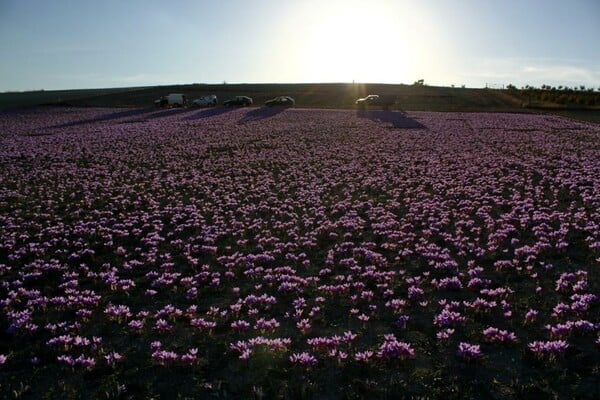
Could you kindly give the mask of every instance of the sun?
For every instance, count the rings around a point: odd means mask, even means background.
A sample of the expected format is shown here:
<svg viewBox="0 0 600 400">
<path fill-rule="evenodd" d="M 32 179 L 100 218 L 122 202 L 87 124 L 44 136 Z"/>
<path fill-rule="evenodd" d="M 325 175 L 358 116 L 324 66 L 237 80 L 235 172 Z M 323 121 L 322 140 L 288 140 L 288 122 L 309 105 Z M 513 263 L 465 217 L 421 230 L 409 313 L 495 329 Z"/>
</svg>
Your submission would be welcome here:
<svg viewBox="0 0 600 400">
<path fill-rule="evenodd" d="M 326 10 L 307 27 L 304 43 L 303 59 L 304 73 L 311 81 L 334 81 L 379 82 L 399 82 L 406 78 L 410 70 L 410 41 L 400 21 L 390 9 L 380 6 L 349 5 L 338 7 L 334 10 Z"/>
</svg>

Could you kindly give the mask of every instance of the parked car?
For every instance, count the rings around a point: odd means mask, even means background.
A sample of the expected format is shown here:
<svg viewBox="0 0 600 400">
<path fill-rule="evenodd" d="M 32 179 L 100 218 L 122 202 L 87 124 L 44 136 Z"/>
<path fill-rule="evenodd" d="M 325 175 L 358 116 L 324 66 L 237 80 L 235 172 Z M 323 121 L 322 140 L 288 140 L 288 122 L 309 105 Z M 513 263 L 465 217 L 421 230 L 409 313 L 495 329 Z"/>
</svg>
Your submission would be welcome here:
<svg viewBox="0 0 600 400">
<path fill-rule="evenodd" d="M 357 99 L 355 103 L 360 108 L 367 108 L 370 106 L 379 106 L 384 109 L 388 109 L 396 103 L 396 95 L 381 95 L 371 94 L 365 97 Z"/>
<path fill-rule="evenodd" d="M 216 95 L 206 95 L 192 101 L 192 105 L 198 107 L 207 107 L 216 106 L 218 100 Z"/>
<path fill-rule="evenodd" d="M 154 101 L 154 105 L 157 107 L 162 107 L 167 106 L 168 102 L 167 97 L 165 96 L 163 96 L 158 99 Z"/>
<path fill-rule="evenodd" d="M 154 101 L 155 106 L 163 107 L 164 106 L 177 106 L 181 107 L 187 105 L 187 100 L 185 94 L 173 93 L 162 97 Z"/>
<path fill-rule="evenodd" d="M 248 106 L 253 104 L 253 99 L 247 96 L 236 96 L 223 102 L 224 107 L 225 106 Z"/>
<path fill-rule="evenodd" d="M 295 105 L 295 102 L 293 98 L 289 96 L 279 96 L 265 102 L 265 106 L 270 107 L 276 106 L 291 107 Z"/>
</svg>

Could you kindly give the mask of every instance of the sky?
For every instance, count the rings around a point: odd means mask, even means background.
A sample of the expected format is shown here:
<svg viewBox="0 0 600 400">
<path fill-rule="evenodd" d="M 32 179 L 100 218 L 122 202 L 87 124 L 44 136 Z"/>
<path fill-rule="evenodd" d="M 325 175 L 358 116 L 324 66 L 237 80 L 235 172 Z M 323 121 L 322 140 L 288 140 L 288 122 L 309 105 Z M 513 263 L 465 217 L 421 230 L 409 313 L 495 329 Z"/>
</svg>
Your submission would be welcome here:
<svg viewBox="0 0 600 400">
<path fill-rule="evenodd" d="M 209 0 L 94 0 L 0 0 L 0 91 L 16 91 L 122 87 L 198 83 L 289 83 L 316 82 L 411 83 L 420 79 L 435 86 L 500 87 L 509 83 L 519 87 L 527 85 L 580 86 L 600 88 L 600 0 Z"/>
</svg>

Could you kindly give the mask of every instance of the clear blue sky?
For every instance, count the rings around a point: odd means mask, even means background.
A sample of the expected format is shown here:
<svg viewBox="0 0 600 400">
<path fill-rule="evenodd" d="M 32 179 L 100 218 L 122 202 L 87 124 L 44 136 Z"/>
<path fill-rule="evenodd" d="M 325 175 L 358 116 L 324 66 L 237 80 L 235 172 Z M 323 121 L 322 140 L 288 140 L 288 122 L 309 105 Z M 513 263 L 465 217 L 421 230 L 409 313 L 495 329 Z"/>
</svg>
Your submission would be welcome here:
<svg viewBox="0 0 600 400">
<path fill-rule="evenodd" d="M 410 83 L 420 78 L 430 85 L 465 85 L 475 87 L 513 83 L 518 86 L 543 84 L 600 87 L 600 0 L 408 0 L 404 1 L 302 0 L 159 0 L 0 0 L 0 91 L 15 90 L 118 87 L 184 83 L 325 82 L 373 82 Z"/>
</svg>

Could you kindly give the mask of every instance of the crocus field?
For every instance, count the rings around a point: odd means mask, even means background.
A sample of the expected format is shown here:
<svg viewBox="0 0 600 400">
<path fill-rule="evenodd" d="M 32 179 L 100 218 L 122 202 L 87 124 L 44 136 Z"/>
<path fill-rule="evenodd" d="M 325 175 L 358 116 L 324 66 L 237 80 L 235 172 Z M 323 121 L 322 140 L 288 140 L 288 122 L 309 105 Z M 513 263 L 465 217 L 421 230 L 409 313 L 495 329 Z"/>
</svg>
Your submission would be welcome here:
<svg viewBox="0 0 600 400">
<path fill-rule="evenodd" d="M 600 398 L 600 126 L 551 116 L 527 114 L 400 112 L 300 109 L 225 109 L 195 110 L 38 108 L 0 113 L 0 397 L 41 399 L 182 398 L 298 399 L 485 398 Z"/>
</svg>

